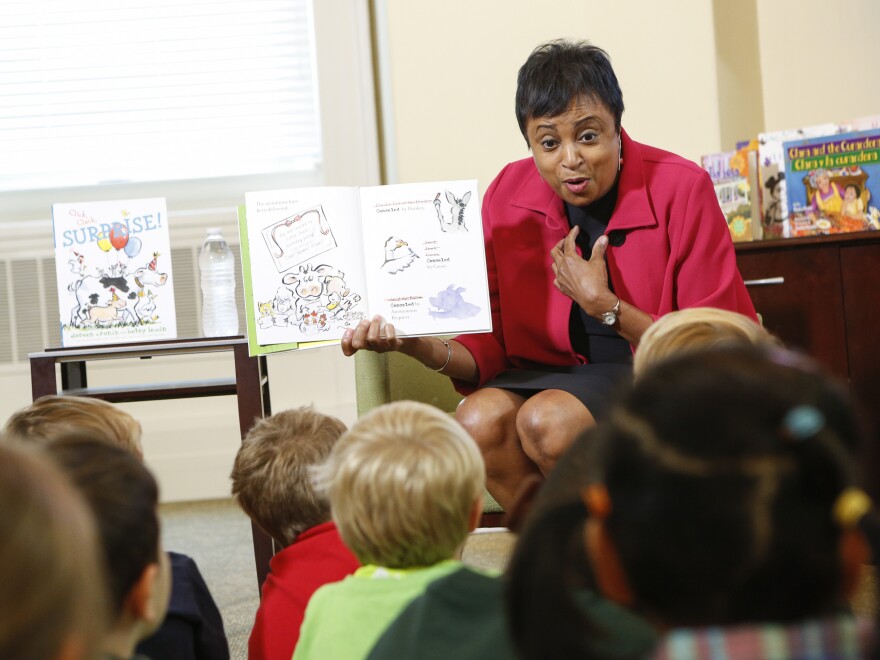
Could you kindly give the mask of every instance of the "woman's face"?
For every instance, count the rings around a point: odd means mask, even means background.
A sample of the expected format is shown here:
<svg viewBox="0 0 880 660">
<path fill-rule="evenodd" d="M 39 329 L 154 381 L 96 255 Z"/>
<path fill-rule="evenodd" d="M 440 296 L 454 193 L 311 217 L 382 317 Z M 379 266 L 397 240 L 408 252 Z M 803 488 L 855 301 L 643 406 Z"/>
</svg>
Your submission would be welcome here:
<svg viewBox="0 0 880 660">
<path fill-rule="evenodd" d="M 536 166 L 541 176 L 564 201 L 577 206 L 585 206 L 599 199 L 611 189 L 617 177 L 620 148 L 619 137 L 612 114 L 604 105 L 586 98 L 580 98 L 573 101 L 566 111 L 557 116 L 532 118 L 527 121 L 526 132 Z"/>
<path fill-rule="evenodd" d="M 823 193 L 827 192 L 830 186 L 830 179 L 828 173 L 820 173 L 817 178 L 817 183 L 818 187 Z"/>
</svg>

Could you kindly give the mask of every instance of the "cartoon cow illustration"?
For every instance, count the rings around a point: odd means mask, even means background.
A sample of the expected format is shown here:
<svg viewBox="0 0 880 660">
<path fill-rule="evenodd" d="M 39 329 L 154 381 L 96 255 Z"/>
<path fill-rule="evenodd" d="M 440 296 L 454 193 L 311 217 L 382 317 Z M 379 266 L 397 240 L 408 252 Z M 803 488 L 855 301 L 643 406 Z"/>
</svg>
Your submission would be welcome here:
<svg viewBox="0 0 880 660">
<path fill-rule="evenodd" d="M 86 276 L 68 285 L 68 291 L 75 296 L 75 304 L 71 311 L 70 326 L 80 327 L 89 321 L 89 309 L 96 306 L 106 307 L 112 301 L 111 294 L 118 293 L 120 298 L 134 303 L 138 298 L 138 293 L 147 287 L 159 287 L 164 285 L 168 278 L 168 273 L 159 273 L 157 261 L 159 254 L 155 252 L 152 261 L 147 265 L 136 270 L 132 273 L 118 276 Z M 123 319 L 135 323 L 140 323 L 140 318 L 135 311 L 136 305 L 122 307 Z"/>
<path fill-rule="evenodd" d="M 317 265 L 307 264 L 299 266 L 297 272 L 285 274 L 281 280 L 284 285 L 292 287 L 294 299 L 295 317 L 301 331 L 308 333 L 324 332 L 330 329 L 330 322 L 351 309 L 360 299 L 359 295 L 351 293 L 344 281 L 344 273 L 327 264 Z"/>
</svg>

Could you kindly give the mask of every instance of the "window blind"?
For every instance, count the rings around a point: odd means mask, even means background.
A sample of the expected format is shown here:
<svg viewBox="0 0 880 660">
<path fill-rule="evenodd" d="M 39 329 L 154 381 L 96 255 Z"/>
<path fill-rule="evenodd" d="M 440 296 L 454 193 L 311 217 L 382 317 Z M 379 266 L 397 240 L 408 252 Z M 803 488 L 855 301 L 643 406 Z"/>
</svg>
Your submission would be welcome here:
<svg viewBox="0 0 880 660">
<path fill-rule="evenodd" d="M 109 183 L 193 179 L 314 170 L 322 161 L 313 28 L 310 0 L 4 0 L 0 5 L 0 191 L 63 187 Z"/>
</svg>

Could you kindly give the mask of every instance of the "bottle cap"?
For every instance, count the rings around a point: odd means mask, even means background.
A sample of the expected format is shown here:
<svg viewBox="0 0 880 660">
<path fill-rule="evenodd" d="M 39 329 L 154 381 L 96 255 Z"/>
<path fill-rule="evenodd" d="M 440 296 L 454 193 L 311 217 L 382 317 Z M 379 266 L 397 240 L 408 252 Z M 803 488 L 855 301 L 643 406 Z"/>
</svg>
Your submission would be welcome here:
<svg viewBox="0 0 880 660">
<path fill-rule="evenodd" d="M 206 229 L 207 233 L 212 235 L 215 234 L 221 234 L 221 230 L 222 231 L 220 227 L 210 227 Z"/>
</svg>

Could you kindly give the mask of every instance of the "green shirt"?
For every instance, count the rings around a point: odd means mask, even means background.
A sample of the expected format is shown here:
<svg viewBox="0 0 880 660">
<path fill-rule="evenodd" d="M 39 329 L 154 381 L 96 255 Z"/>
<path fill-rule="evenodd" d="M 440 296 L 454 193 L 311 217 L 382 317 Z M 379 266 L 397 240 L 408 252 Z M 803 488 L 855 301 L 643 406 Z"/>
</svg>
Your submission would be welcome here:
<svg viewBox="0 0 880 660">
<path fill-rule="evenodd" d="M 507 623 L 504 600 L 504 584 L 501 578 L 465 567 L 430 584 L 424 594 L 415 599 L 387 629 L 370 653 L 369 660 L 511 660 L 517 658 Z M 656 635 L 651 627 L 638 617 L 591 592 L 581 591 L 576 598 L 586 616 L 602 629 L 604 635 L 593 644 L 596 656 L 610 659 L 647 657 L 656 642 Z"/>
<path fill-rule="evenodd" d="M 406 605 L 422 593 L 431 582 L 456 570 L 462 565 L 458 561 L 446 560 L 429 567 L 410 569 L 389 569 L 372 565 L 362 567 L 340 582 L 325 585 L 316 591 L 308 603 L 298 642 L 293 656 L 294 660 L 363 660 L 378 638 Z"/>
</svg>

